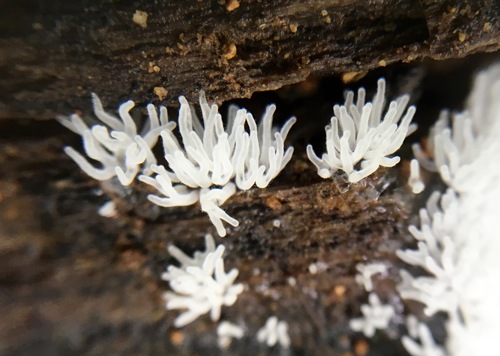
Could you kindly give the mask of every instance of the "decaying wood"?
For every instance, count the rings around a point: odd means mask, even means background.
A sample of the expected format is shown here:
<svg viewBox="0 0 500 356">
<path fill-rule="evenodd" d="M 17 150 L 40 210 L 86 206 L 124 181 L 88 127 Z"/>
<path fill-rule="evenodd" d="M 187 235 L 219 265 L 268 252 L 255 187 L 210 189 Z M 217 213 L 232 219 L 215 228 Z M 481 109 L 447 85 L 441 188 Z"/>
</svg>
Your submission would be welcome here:
<svg viewBox="0 0 500 356">
<path fill-rule="evenodd" d="M 4 355 L 116 354 L 165 355 L 220 354 L 216 334 L 217 324 L 204 317 L 180 330 L 171 326 L 178 312 L 164 310 L 161 294 L 168 288 L 160 277 L 166 266 L 175 261 L 167 254 L 166 247 L 173 243 L 189 253 L 203 248 L 203 237 L 206 232 L 215 232 L 207 217 L 197 206 L 163 210 L 158 217 L 142 218 L 137 210 L 153 209 L 152 205 L 131 194 L 118 200 L 120 214 L 114 219 L 101 218 L 96 211 L 109 198 L 100 194 L 99 184 L 75 168 L 73 162 L 59 149 L 71 134 L 59 130 L 49 139 L 37 137 L 38 128 L 47 123 L 41 122 L 11 139 L 1 139 L 0 163 L 3 167 L 9 162 L 10 170 L 0 175 L 0 209 L 3 213 L 0 228 L 0 286 L 2 294 L 0 309 L 4 322 L 0 323 L 0 353 Z M 269 316 L 274 315 L 289 322 L 294 354 L 336 353 L 352 350 L 356 344 L 348 327 L 348 319 L 357 314 L 366 292 L 354 281 L 356 263 L 382 259 L 389 267 L 397 262 L 392 250 L 404 243 L 411 200 L 395 172 L 383 171 L 356 185 L 350 185 L 340 180 L 321 181 L 300 153 L 282 175 L 267 190 L 255 189 L 235 195 L 224 208 L 241 222 L 239 228 L 231 228 L 228 237 L 215 239 L 226 246 L 226 269 L 239 268 L 238 281 L 245 284 L 245 289 L 233 307 L 224 307 L 222 319 L 245 326 L 246 338 L 232 346 L 229 354 L 243 355 L 269 351 L 266 346 L 258 343 L 254 336 Z M 392 280 L 397 277 L 397 268 L 390 268 L 391 277 L 378 278 L 378 293 L 387 298 L 397 298 Z M 398 350 L 397 341 L 389 348 Z"/>
<path fill-rule="evenodd" d="M 0 118 L 28 117 L 49 118 L 78 109 L 89 109 L 89 91 L 97 92 L 111 108 L 129 98 L 141 103 L 152 101 L 157 102 L 176 103 L 177 96 L 183 94 L 193 101 L 201 88 L 207 91 L 208 97 L 218 101 L 250 96 L 253 92 L 270 90 L 301 81 L 311 75 L 346 74 L 346 80 L 358 73 L 399 61 L 408 62 L 424 58 L 442 59 L 463 57 L 471 53 L 493 51 L 500 48 L 500 6 L 496 0 L 467 1 L 457 0 L 380 0 L 368 2 L 364 0 L 310 1 L 287 0 L 265 1 L 201 1 L 106 2 L 95 0 L 81 2 L 65 1 L 9 0 L 0 4 Z"/>
</svg>

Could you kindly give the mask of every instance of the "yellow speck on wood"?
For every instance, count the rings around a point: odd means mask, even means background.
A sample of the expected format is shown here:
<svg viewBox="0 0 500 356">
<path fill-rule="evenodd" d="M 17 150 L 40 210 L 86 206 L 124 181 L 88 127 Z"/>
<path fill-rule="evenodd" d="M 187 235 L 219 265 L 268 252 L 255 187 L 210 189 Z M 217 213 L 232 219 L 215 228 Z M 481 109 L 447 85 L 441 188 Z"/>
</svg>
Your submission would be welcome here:
<svg viewBox="0 0 500 356">
<path fill-rule="evenodd" d="M 290 30 L 292 33 L 296 33 L 298 29 L 298 24 L 294 23 L 291 23 L 289 26 Z"/>
<path fill-rule="evenodd" d="M 161 101 L 167 96 L 168 92 L 168 90 L 163 87 L 154 87 L 154 93 Z"/>
<path fill-rule="evenodd" d="M 340 298 L 343 297 L 346 291 L 346 287 L 342 285 L 338 285 L 334 287 L 334 292 L 336 296 Z"/>
<path fill-rule="evenodd" d="M 132 18 L 132 21 L 136 24 L 143 28 L 147 28 L 147 22 L 148 14 L 145 12 L 138 10 L 136 10 Z"/>
<path fill-rule="evenodd" d="M 354 348 L 355 348 L 355 352 L 356 356 L 364 356 L 368 354 L 369 349 L 369 345 L 366 340 L 360 340 L 358 341 L 357 341 Z"/>
<path fill-rule="evenodd" d="M 405 63 L 409 63 L 415 60 L 416 58 L 417 57 L 412 54 L 409 54 L 404 61 Z"/>
<path fill-rule="evenodd" d="M 148 68 L 148 73 L 159 73 L 161 70 L 161 68 L 153 62 L 150 62 Z"/>
<path fill-rule="evenodd" d="M 385 67 L 387 64 L 385 60 L 380 60 L 378 63 L 379 66 L 381 67 Z"/>
<path fill-rule="evenodd" d="M 240 4 L 238 0 L 227 0 L 226 3 L 226 10 L 230 12 L 236 9 L 240 6 Z"/>
<path fill-rule="evenodd" d="M 281 210 L 282 206 L 282 204 L 279 199 L 273 196 L 269 196 L 271 197 L 266 198 L 265 202 L 264 200 L 265 205 L 275 211 Z"/>
<path fill-rule="evenodd" d="M 359 72 L 349 72 L 343 73 L 341 78 L 344 83 L 345 84 L 346 84 L 359 80 L 365 76 L 368 72 L 366 71 L 361 71 Z"/>
<path fill-rule="evenodd" d="M 467 36 L 465 33 L 461 32 L 458 33 L 458 38 L 459 42 L 464 42 L 466 40 Z"/>
<path fill-rule="evenodd" d="M 177 346 L 180 346 L 183 342 L 185 338 L 185 334 L 182 332 L 177 330 L 173 330 L 170 335 L 170 339 L 173 344 Z"/>
<path fill-rule="evenodd" d="M 188 47 L 180 43 L 177 43 L 177 46 L 179 50 L 180 55 L 182 56 L 186 56 L 189 52 L 189 51 Z"/>
<path fill-rule="evenodd" d="M 237 53 L 237 48 L 235 44 L 234 43 L 230 43 L 230 44 L 226 46 L 224 50 L 223 57 L 228 60 L 229 60 L 235 57 Z"/>
</svg>

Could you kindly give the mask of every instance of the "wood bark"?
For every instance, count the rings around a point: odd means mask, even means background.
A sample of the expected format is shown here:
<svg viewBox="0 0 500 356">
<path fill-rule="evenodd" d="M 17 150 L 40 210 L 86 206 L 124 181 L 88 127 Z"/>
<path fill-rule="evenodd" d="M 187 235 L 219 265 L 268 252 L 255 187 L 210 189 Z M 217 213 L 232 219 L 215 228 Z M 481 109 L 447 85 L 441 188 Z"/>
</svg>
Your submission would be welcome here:
<svg viewBox="0 0 500 356">
<path fill-rule="evenodd" d="M 368 2 L 364 0 L 309 1 L 287 0 L 265 1 L 171 1 L 161 0 L 152 2 L 122 1 L 6 0 L 0 6 L 0 118 L 17 118 L 21 117 L 50 118 L 79 109 L 89 109 L 89 92 L 96 92 L 110 108 L 130 98 L 142 104 L 151 101 L 177 105 L 177 96 L 184 95 L 195 101 L 200 89 L 206 90 L 208 98 L 218 101 L 251 96 L 254 92 L 271 90 L 315 76 L 350 74 L 361 72 L 400 61 L 409 62 L 426 58 L 441 59 L 462 57 L 477 52 L 496 51 L 500 46 L 499 3 L 494 0 L 465 1 L 459 0 L 380 0 Z M 136 23 L 132 19 L 137 10 L 147 13 L 147 21 Z"/>
</svg>

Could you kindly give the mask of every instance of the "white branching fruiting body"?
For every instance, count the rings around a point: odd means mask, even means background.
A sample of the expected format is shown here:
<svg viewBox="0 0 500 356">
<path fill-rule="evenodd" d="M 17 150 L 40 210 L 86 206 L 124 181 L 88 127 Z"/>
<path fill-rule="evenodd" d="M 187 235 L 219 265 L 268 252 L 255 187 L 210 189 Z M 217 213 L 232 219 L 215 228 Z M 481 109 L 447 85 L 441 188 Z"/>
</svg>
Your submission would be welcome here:
<svg viewBox="0 0 500 356">
<path fill-rule="evenodd" d="M 447 114 L 438 121 L 432 130 L 430 142 L 431 160 L 417 147 L 417 156 L 424 167 L 435 168 L 449 187 L 445 194 L 433 193 L 428 200 L 426 208 L 420 211 L 420 227 L 411 226 L 410 232 L 418 242 L 416 249 L 400 250 L 397 255 L 409 265 L 421 267 L 427 274 L 414 275 L 402 270 L 402 281 L 399 290 L 402 297 L 422 302 L 426 315 L 442 312 L 447 314 L 446 328 L 447 332 L 446 350 L 448 355 L 458 356 L 490 354 L 500 349 L 500 281 L 498 273 L 500 269 L 500 219 L 500 162 L 498 155 L 500 148 L 500 65 L 496 65 L 480 73 L 477 77 L 465 112 L 453 115 L 452 128 L 448 127 Z M 408 351 L 413 355 L 431 355 L 424 351 L 432 336 L 420 331 L 421 346 L 407 338 L 403 341 Z"/>
<path fill-rule="evenodd" d="M 180 142 L 171 130 L 165 130 L 161 133 L 168 169 L 163 166 L 151 165 L 151 170 L 156 173 L 156 177 L 140 176 L 140 180 L 154 187 L 161 195 L 150 194 L 148 199 L 159 206 L 167 207 L 191 205 L 199 201 L 202 211 L 206 212 L 221 237 L 227 235 L 222 221 L 237 227 L 238 221 L 227 214 L 219 207 L 238 190 L 247 190 L 254 186 L 264 188 L 274 179 L 290 160 L 293 152 L 293 147 L 284 149 L 284 141 L 296 119 L 291 117 L 279 132 L 272 131 L 272 119 L 275 108 L 274 104 L 268 107 L 260 124 L 257 125 L 252 115 L 244 109 L 230 108 L 227 126 L 225 130 L 217 105 L 209 106 L 203 92 L 200 93 L 200 102 L 203 124 L 183 96 L 179 97 L 180 105 L 178 125 L 182 142 Z"/>
<path fill-rule="evenodd" d="M 499 126 L 498 122 L 500 115 L 500 65 L 495 65 L 477 76 L 473 90 L 468 99 L 467 106 L 465 112 L 451 114 L 447 111 L 443 111 L 439 119 L 430 132 L 428 150 L 433 158 L 429 159 L 418 144 L 413 146 L 414 154 L 425 169 L 439 172 L 444 182 L 457 191 L 462 191 L 467 189 L 465 185 L 472 180 L 468 177 L 475 177 L 473 163 L 477 161 L 484 152 L 490 149 L 490 141 L 497 137 Z M 488 164 L 484 159 L 483 163 Z"/>
<path fill-rule="evenodd" d="M 408 184 L 414 194 L 419 194 L 425 189 L 425 185 L 421 178 L 420 173 L 420 167 L 419 163 L 417 159 L 412 159 L 410 163 L 410 174 L 408 180 Z"/>
<path fill-rule="evenodd" d="M 373 290 L 373 286 L 372 277 L 376 274 L 387 274 L 387 269 L 386 265 L 380 262 L 373 262 L 375 263 L 363 264 L 360 263 L 355 266 L 358 272 L 355 277 L 355 281 L 359 284 L 362 285 L 367 292 L 371 292 Z"/>
<path fill-rule="evenodd" d="M 196 252 L 192 258 L 184 254 L 181 250 L 174 246 L 169 246 L 169 251 L 182 265 L 178 267 L 170 265 L 161 278 L 168 282 L 173 292 L 165 292 L 164 297 L 167 309 L 177 309 L 186 310 L 174 320 L 174 326 L 181 327 L 190 323 L 202 315 L 209 313 L 213 321 L 219 320 L 222 306 L 232 306 L 236 301 L 238 296 L 243 290 L 243 284 L 233 284 L 238 275 L 238 269 L 233 269 L 227 273 L 224 270 L 224 262 L 222 256 L 224 252 L 224 245 L 219 245 L 216 249 L 214 241 L 211 235 L 205 235 L 206 247 L 205 252 Z"/>
<path fill-rule="evenodd" d="M 137 126 L 129 112 L 135 106 L 132 100 L 119 105 L 119 119 L 105 112 L 97 95 L 92 94 L 95 115 L 102 123 L 89 127 L 78 114 L 57 118 L 65 126 L 83 137 L 84 149 L 89 158 L 101 164 L 96 167 L 72 147 L 66 147 L 65 152 L 92 178 L 105 182 L 116 176 L 123 186 L 130 185 L 138 173 L 142 172 L 140 180 L 156 189 L 160 195 L 151 194 L 147 198 L 155 204 L 163 207 L 186 206 L 200 202 L 201 210 L 207 213 L 220 236 L 227 235 L 223 222 L 237 227 L 238 222 L 219 207 L 238 190 L 247 190 L 255 186 L 263 189 L 274 179 L 291 159 L 293 147 L 284 148 L 284 142 L 296 119 L 291 117 L 278 132 L 272 128 L 273 115 L 276 107 L 271 104 L 266 110 L 261 122 L 257 125 L 252 115 L 244 109 L 230 107 L 228 122 L 225 130 L 217 105 L 208 105 L 204 92 L 200 92 L 201 122 L 184 97 L 180 97 L 179 123 L 180 141 L 173 132 L 176 123 L 169 122 L 166 107 L 160 107 L 160 116 L 152 104 L 148 104 L 149 124 L 145 126 L 141 134 L 137 134 Z M 157 165 L 152 149 L 161 134 L 167 166 Z"/>
<path fill-rule="evenodd" d="M 379 166 L 392 167 L 401 160 L 398 156 L 389 157 L 400 148 L 405 138 L 415 130 L 416 126 L 411 124 L 416 108 L 412 106 L 405 110 L 410 98 L 406 95 L 402 96 L 391 102 L 382 119 L 382 114 L 385 108 L 385 80 L 381 78 L 378 82 L 378 89 L 372 103 L 365 103 L 365 88 L 359 88 L 356 103 L 354 103 L 354 93 L 350 91 L 346 93 L 346 99 L 344 105 L 334 105 L 334 114 L 329 125 L 326 126 L 326 152 L 320 158 L 315 154 L 311 145 L 306 148 L 308 157 L 318 170 L 318 175 L 325 179 L 331 177 L 336 171 L 341 170 L 346 173 L 350 182 L 357 182 L 375 172 Z"/>
<path fill-rule="evenodd" d="M 225 349 L 229 347 L 231 343 L 233 338 L 237 339 L 241 339 L 244 335 L 244 329 L 241 327 L 232 323 L 225 321 L 219 323 L 217 328 L 218 344 L 220 348 Z"/>
<path fill-rule="evenodd" d="M 445 356 L 446 354 L 443 348 L 436 344 L 427 325 L 421 322 L 413 315 L 409 315 L 407 319 L 408 335 L 404 335 L 401 340 L 403 345 L 410 355 L 415 356 Z"/>
<path fill-rule="evenodd" d="M 65 147 L 65 151 L 79 166 L 85 173 L 97 180 L 103 181 L 108 180 L 116 176 L 123 186 L 130 185 L 139 172 L 147 175 L 151 174 L 150 165 L 157 163 L 151 149 L 156 143 L 161 131 L 172 131 L 176 124 L 168 122 L 168 115 L 165 107 L 160 107 L 160 117 L 152 104 L 147 106 L 149 117 L 149 124 L 144 127 L 143 133 L 138 134 L 136 124 L 129 112 L 134 106 L 134 101 L 128 101 L 120 105 L 118 111 L 120 119 L 104 111 L 101 101 L 96 95 L 92 94 L 95 115 L 105 125 L 97 124 L 89 127 L 78 114 L 74 114 L 69 117 L 58 117 L 59 122 L 74 132 L 82 136 L 85 152 L 89 158 L 100 163 L 100 167 L 96 167 L 81 154 L 71 147 Z"/>
<path fill-rule="evenodd" d="M 425 304 L 425 311 L 426 315 L 432 315 L 438 311 L 452 312 L 456 310 L 459 302 L 456 296 L 456 288 L 452 276 L 455 268 L 454 255 L 455 246 L 452 237 L 457 224 L 458 202 L 457 195 L 450 189 L 443 197 L 439 192 L 434 192 L 428 200 L 426 209 L 421 209 L 420 214 L 421 225 L 420 229 L 414 226 L 409 227 L 411 234 L 418 240 L 417 250 L 397 250 L 398 257 L 408 264 L 421 267 L 435 277 L 422 276 L 418 278 L 419 282 L 415 285 L 415 279 L 405 270 L 401 271 L 402 282 L 399 288 L 400 293 L 403 298 L 417 300 Z"/>
<path fill-rule="evenodd" d="M 388 304 L 383 305 L 378 297 L 375 293 L 369 293 L 369 304 L 365 304 L 361 306 L 363 317 L 359 318 L 351 319 L 350 324 L 351 329 L 355 331 L 362 331 L 366 337 L 372 337 L 377 329 L 383 330 L 387 328 L 395 313 L 394 307 Z"/>
<path fill-rule="evenodd" d="M 282 348 L 287 349 L 290 347 L 291 341 L 288 332 L 288 324 L 284 321 L 279 321 L 276 316 L 272 316 L 267 319 L 266 323 L 257 333 L 257 340 L 261 343 L 265 343 L 268 347 L 272 347 L 278 343 Z"/>
</svg>

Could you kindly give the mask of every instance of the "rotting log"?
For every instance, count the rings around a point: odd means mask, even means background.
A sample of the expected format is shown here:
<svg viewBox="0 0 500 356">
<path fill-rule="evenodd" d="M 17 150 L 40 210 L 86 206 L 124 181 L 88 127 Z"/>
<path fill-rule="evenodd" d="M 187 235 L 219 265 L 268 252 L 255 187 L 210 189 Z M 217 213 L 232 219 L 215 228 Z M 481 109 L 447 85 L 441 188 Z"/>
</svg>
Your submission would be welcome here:
<svg viewBox="0 0 500 356">
<path fill-rule="evenodd" d="M 174 262 L 165 248 L 174 243 L 188 253 L 203 249 L 203 237 L 206 232 L 215 232 L 208 219 L 196 206 L 163 210 L 157 219 L 144 219 L 133 210 L 153 208 L 147 202 L 128 204 L 134 195 L 118 200 L 120 213 L 113 219 L 100 217 L 96 211 L 109 198 L 99 194 L 99 184 L 77 169 L 59 147 L 72 135 L 55 125 L 56 134 L 49 138 L 38 137 L 39 126 L 56 123 L 37 122 L 26 129 L 22 124 L 18 135 L 11 138 L 0 137 L 0 165 L 9 164 L 10 169 L 0 174 L 0 255 L 2 266 L 0 270 L 0 311 L 4 322 L 0 323 L 0 354 L 5 355 L 43 354 L 48 355 L 116 355 L 125 354 L 148 355 L 212 355 L 225 354 L 217 347 L 216 324 L 205 315 L 184 328 L 174 329 L 172 324 L 179 311 L 166 311 L 161 296 L 167 287 L 160 277 L 167 265 Z M 229 200 L 224 208 L 241 222 L 239 228 L 231 228 L 229 236 L 215 239 L 226 246 L 225 262 L 227 271 L 235 266 L 239 271 L 238 281 L 247 286 L 233 306 L 223 308 L 222 319 L 246 326 L 245 340 L 233 343 L 228 355 L 268 354 L 267 346 L 258 343 L 254 336 L 269 316 L 275 315 L 289 323 L 293 346 L 292 354 L 337 354 L 352 350 L 356 341 L 348 327 L 348 319 L 356 314 L 366 293 L 354 280 L 356 262 L 381 259 L 389 266 L 398 263 L 391 249 L 403 243 L 412 197 L 402 188 L 395 171 L 381 171 L 353 187 L 342 181 L 321 180 L 304 161 L 305 157 L 299 154 L 269 188 L 241 192 Z M 393 282 L 384 276 L 376 290 L 383 296 L 395 296 Z M 398 349 L 397 342 L 383 339 L 382 344 Z M 397 278 L 397 268 L 391 268 L 391 278 Z M 317 265 L 317 271 L 311 272 L 311 264 Z"/>
<path fill-rule="evenodd" d="M 494 51 L 500 48 L 500 4 L 494 0 L 465 1 L 459 0 L 380 0 L 367 2 L 363 0 L 311 1 L 286 0 L 266 1 L 157 1 L 153 2 L 119 1 L 7 0 L 0 3 L 0 118 L 49 118 L 78 109 L 89 109 L 89 91 L 97 92 L 109 108 L 130 98 L 140 103 L 162 101 L 168 104 L 175 103 L 178 95 L 184 94 L 191 100 L 197 99 L 199 89 L 205 89 L 208 97 L 219 102 L 249 96 L 258 91 L 274 90 L 288 84 L 300 82 L 310 76 L 359 73 L 400 61 L 410 62 L 424 58 L 442 59 L 463 57 L 472 53 Z M 147 14 L 147 20 L 140 16 L 132 21 L 137 10 Z"/>
</svg>

